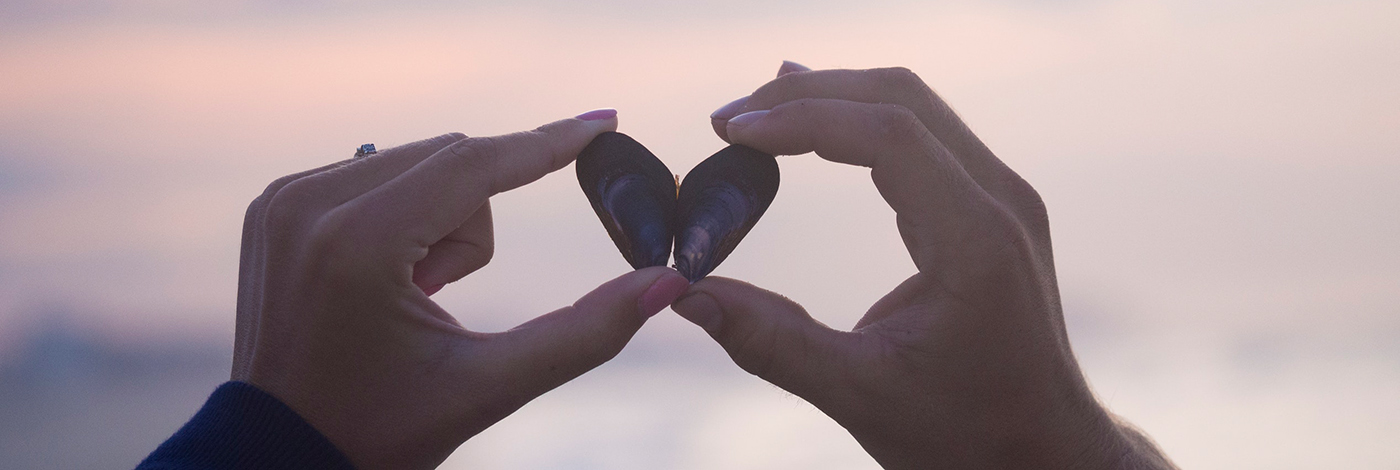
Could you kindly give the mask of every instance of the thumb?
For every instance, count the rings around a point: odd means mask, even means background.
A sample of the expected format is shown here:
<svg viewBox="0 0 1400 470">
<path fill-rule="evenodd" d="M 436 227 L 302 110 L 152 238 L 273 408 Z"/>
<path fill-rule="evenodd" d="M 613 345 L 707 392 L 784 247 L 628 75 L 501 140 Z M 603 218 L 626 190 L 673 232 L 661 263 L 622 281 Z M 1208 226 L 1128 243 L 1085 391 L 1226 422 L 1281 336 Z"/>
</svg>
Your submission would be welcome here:
<svg viewBox="0 0 1400 470">
<path fill-rule="evenodd" d="M 486 347 L 492 349 L 487 357 L 501 358 L 497 370 L 511 383 L 524 385 L 532 397 L 558 386 L 598 366 L 616 356 L 645 322 L 681 295 L 689 285 L 687 280 L 673 269 L 662 267 L 650 267 L 622 275 L 600 286 L 578 300 L 575 304 L 538 317 L 508 331 L 493 336 Z"/>
<path fill-rule="evenodd" d="M 831 375 L 841 368 L 833 367 L 850 334 L 834 330 L 815 320 L 799 305 L 783 296 L 737 280 L 711 276 L 695 283 L 688 293 L 671 306 L 679 315 L 701 327 L 724 348 L 734 362 L 744 370 L 794 394 L 811 400 L 811 394 L 821 391 L 825 384 L 834 383 Z"/>
</svg>

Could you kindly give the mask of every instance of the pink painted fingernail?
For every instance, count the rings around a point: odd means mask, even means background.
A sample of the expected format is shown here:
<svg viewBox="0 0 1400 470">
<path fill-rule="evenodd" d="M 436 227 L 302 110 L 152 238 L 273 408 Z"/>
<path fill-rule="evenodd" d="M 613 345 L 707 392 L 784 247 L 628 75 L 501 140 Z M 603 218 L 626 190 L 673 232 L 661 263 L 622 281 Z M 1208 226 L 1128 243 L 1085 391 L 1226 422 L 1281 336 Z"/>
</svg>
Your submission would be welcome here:
<svg viewBox="0 0 1400 470">
<path fill-rule="evenodd" d="M 617 111 L 611 108 L 606 108 L 602 109 L 599 109 L 586 112 L 575 117 L 575 119 L 586 121 L 604 120 L 616 117 Z"/>
<path fill-rule="evenodd" d="M 735 130 L 744 128 L 761 119 L 771 112 L 768 110 L 759 110 L 745 113 L 734 117 L 729 120 L 727 125 L 729 129 Z"/>
<path fill-rule="evenodd" d="M 669 272 L 653 282 L 638 300 L 639 312 L 644 320 L 654 316 L 674 301 L 689 288 L 689 280 L 675 272 Z"/>
<path fill-rule="evenodd" d="M 439 291 L 445 286 L 445 282 L 444 284 L 440 284 L 422 289 L 425 294 L 426 295 L 430 296 Z"/>
<path fill-rule="evenodd" d="M 733 117 L 746 103 L 749 100 L 750 96 L 746 96 L 735 100 L 723 106 L 715 111 L 711 114 L 711 119 L 718 120 L 724 120 Z"/>
</svg>

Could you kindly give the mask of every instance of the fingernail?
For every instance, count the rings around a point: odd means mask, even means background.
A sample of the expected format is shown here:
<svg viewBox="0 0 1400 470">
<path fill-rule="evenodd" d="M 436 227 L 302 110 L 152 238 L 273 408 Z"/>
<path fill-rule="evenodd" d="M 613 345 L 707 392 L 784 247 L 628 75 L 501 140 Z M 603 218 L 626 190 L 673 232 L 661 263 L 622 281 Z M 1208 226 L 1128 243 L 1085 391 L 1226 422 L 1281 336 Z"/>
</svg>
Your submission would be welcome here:
<svg viewBox="0 0 1400 470">
<path fill-rule="evenodd" d="M 575 117 L 575 119 L 586 121 L 604 120 L 616 117 L 617 113 L 616 109 L 607 108 L 602 109 L 598 109 L 586 112 Z"/>
<path fill-rule="evenodd" d="M 738 115 L 728 120 L 727 127 L 732 130 L 736 130 L 744 128 L 761 119 L 769 113 L 769 110 L 757 110 Z"/>
<path fill-rule="evenodd" d="M 746 96 L 735 100 L 723 106 L 712 113 L 710 117 L 716 120 L 724 120 L 733 117 L 745 104 L 749 100 L 750 96 Z"/>
<path fill-rule="evenodd" d="M 811 69 L 801 64 L 795 62 L 784 60 L 777 75 L 780 77 L 789 73 L 806 71 L 810 71 Z"/>
<path fill-rule="evenodd" d="M 674 272 L 669 272 L 656 280 L 642 295 L 638 301 L 638 307 L 644 321 L 658 313 L 673 302 L 688 289 L 689 283 L 687 279 Z"/>
<path fill-rule="evenodd" d="M 722 323 L 722 311 L 715 300 L 707 294 L 697 291 L 678 300 L 672 306 L 673 310 L 682 317 L 695 324 L 711 334 L 716 334 L 719 330 Z"/>
<path fill-rule="evenodd" d="M 423 291 L 426 295 L 430 296 L 439 291 L 445 286 L 445 282 L 444 284 L 440 284 L 433 286 L 428 287 L 423 289 Z"/>
</svg>

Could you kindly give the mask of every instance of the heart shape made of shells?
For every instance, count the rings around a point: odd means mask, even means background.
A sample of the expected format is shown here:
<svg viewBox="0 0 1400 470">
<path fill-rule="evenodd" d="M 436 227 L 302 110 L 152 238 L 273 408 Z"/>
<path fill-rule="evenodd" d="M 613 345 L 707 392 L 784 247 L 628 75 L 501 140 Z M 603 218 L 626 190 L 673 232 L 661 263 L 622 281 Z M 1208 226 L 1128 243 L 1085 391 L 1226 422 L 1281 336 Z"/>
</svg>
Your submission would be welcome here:
<svg viewBox="0 0 1400 470">
<path fill-rule="evenodd" d="M 649 150 L 624 133 L 608 132 L 597 136 L 578 156 L 575 166 L 580 186 L 615 244 L 634 269 L 664 265 L 674 252 L 676 270 L 693 283 L 706 276 L 726 258 L 760 218 L 776 196 L 779 183 L 779 170 L 775 157 L 742 145 L 730 145 L 700 163 L 681 181 Z"/>
</svg>

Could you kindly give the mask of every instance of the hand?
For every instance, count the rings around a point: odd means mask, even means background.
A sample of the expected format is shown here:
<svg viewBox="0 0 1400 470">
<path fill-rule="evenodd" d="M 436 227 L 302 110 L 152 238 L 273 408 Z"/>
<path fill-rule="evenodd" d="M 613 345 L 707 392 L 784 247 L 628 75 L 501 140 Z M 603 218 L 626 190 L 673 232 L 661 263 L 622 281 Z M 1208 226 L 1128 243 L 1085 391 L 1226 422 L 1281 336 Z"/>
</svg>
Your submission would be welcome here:
<svg viewBox="0 0 1400 470">
<path fill-rule="evenodd" d="M 533 181 L 568 164 L 595 135 L 617 128 L 615 114 L 596 112 L 550 124 L 530 132 L 481 139 L 449 134 L 278 179 L 250 205 L 245 222 L 240 275 L 233 380 L 246 381 L 282 400 L 332 441 L 359 468 L 431 468 L 442 462 L 458 445 L 535 398 L 614 357 L 644 322 L 684 292 L 688 282 L 671 269 L 659 267 L 632 272 L 607 282 L 575 303 L 498 334 L 469 332 L 427 296 L 485 265 L 492 257 L 493 239 L 489 197 Z M 536 286 L 521 286 L 523 295 Z"/>
<path fill-rule="evenodd" d="M 782 156 L 815 152 L 825 160 L 868 167 L 877 190 L 896 212 L 896 225 L 918 271 L 871 307 L 851 332 L 833 330 L 812 319 L 799 305 L 779 295 L 738 281 L 713 277 L 697 282 L 672 308 L 707 331 L 741 368 L 805 399 L 838 422 L 885 468 L 1149 468 L 1169 465 L 1142 436 L 1119 424 L 1094 400 L 1070 350 L 1061 313 L 1045 207 L 1035 190 L 993 155 L 942 100 L 913 73 L 905 69 L 811 71 L 786 62 L 778 78 L 714 114 L 715 130 L 722 139 Z"/>
</svg>

